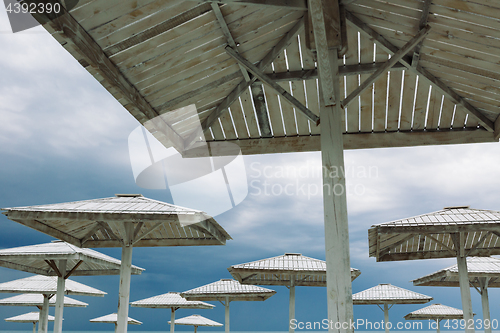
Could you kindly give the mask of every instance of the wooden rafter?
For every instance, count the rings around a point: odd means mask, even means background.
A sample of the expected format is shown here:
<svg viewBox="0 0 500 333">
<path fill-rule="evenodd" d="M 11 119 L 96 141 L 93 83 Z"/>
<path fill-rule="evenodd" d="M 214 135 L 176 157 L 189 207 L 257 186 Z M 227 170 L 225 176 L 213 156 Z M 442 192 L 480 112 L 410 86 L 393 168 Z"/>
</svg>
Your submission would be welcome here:
<svg viewBox="0 0 500 333">
<path fill-rule="evenodd" d="M 487 130 L 493 132 L 494 130 L 494 123 L 477 109 L 469 103 L 453 90 L 421 66 L 419 64 L 415 69 L 411 65 L 411 60 L 407 60 L 404 56 L 400 61 L 408 70 L 418 75 L 442 93 L 446 95 L 451 101 L 463 107 L 468 114 L 473 117 Z M 346 11 L 346 19 L 359 30 L 363 34 L 372 40 L 379 46 L 387 52 L 393 53 L 397 52 L 399 48 L 390 42 L 384 37 L 374 30 L 361 20 L 350 12 Z"/>
<path fill-rule="evenodd" d="M 44 260 L 54 271 L 58 277 L 62 277 L 62 275 L 54 261 L 55 260 Z"/>
<path fill-rule="evenodd" d="M 101 225 L 97 223 L 96 224 L 81 240 L 80 239 L 81 246 L 93 236 L 97 231 L 101 229 Z"/>
<path fill-rule="evenodd" d="M 492 234 L 491 232 L 486 232 L 471 248 L 467 253 L 466 256 L 469 256 L 477 247 L 483 243 L 488 236 Z"/>
<path fill-rule="evenodd" d="M 191 147 L 205 131 L 207 131 L 215 122 L 227 109 L 230 105 L 236 101 L 243 92 L 247 90 L 250 86 L 258 78 L 254 77 L 249 81 L 242 80 L 216 108 L 216 109 L 209 114 L 201 123 L 201 128 L 197 129 L 185 140 L 184 145 L 187 149 Z M 266 69 L 272 62 L 292 41 L 296 36 L 304 27 L 304 17 L 301 18 L 291 29 L 263 58 L 256 67 L 261 71 Z"/>
<path fill-rule="evenodd" d="M 50 32 L 60 33 L 66 40 L 71 42 L 80 55 L 86 60 L 89 65 L 96 69 L 107 82 L 117 88 L 128 101 L 139 110 L 142 115 L 148 119 L 156 118 L 159 114 L 140 93 L 123 75 L 113 62 L 108 57 L 97 43 L 79 23 L 73 17 L 70 13 L 66 12 L 65 8 L 61 5 L 61 11 L 58 15 L 46 13 L 39 13 L 33 14 L 33 17 L 45 27 Z M 163 122 L 156 122 L 157 130 L 163 133 L 177 150 L 182 151 L 184 148 L 184 142 L 182 137 L 168 124 Z"/>
<path fill-rule="evenodd" d="M 272 7 L 285 7 L 291 10 L 296 10 L 307 11 L 307 5 L 305 0 L 200 0 L 202 1 L 197 0 L 195 1 L 201 2 L 224 3 L 235 3 L 247 5 L 269 6 Z"/>
<path fill-rule="evenodd" d="M 64 277 L 64 279 L 66 279 L 73 274 L 73 273 L 83 262 L 83 260 L 79 260 L 77 264 L 75 264 L 75 266 L 69 271 L 68 271 Z"/>
<path fill-rule="evenodd" d="M 132 245 L 134 245 L 148 235 L 158 228 L 164 223 L 162 222 L 158 222 L 152 226 L 139 237 L 135 237 L 138 235 L 134 235 L 132 242 Z"/>
<path fill-rule="evenodd" d="M 264 97 L 264 93 L 262 85 L 258 85 L 254 83 L 251 87 L 253 102 L 254 102 L 255 110 L 260 130 L 261 137 L 272 137 L 271 126 L 267 112 L 267 109 Z"/>
<path fill-rule="evenodd" d="M 226 47 L 226 52 L 232 57 L 236 60 L 255 76 L 265 83 L 274 90 L 281 97 L 293 105 L 296 109 L 300 111 L 308 118 L 318 126 L 320 118 L 312 112 L 283 88 L 273 81 L 268 78 L 265 74 L 254 65 L 240 55 L 236 52 L 229 46 Z"/>
<path fill-rule="evenodd" d="M 422 11 L 421 17 L 419 23 L 419 30 L 423 29 L 427 24 L 429 13 L 431 2 L 433 0 L 425 0 Z M 421 41 L 415 48 L 413 54 L 411 65 L 415 68 L 418 66 L 418 62 L 420 57 L 420 50 L 422 45 Z"/>
</svg>

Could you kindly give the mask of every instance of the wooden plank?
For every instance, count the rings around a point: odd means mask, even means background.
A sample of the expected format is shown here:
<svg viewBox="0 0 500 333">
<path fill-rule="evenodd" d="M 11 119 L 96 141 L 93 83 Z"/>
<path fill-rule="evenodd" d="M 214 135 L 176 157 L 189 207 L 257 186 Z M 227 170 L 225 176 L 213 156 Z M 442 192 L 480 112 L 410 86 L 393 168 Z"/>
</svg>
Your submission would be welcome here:
<svg viewBox="0 0 500 333">
<path fill-rule="evenodd" d="M 495 124 L 495 128 L 494 137 L 495 141 L 498 141 L 500 138 L 500 116 L 498 116 L 494 124 Z"/>
<path fill-rule="evenodd" d="M 263 89 L 261 85 L 257 85 L 253 84 L 251 88 L 253 103 L 255 107 L 255 111 L 260 129 L 261 137 L 272 137 L 271 126 L 269 120 L 267 107 L 265 101 L 264 93 Z"/>
<path fill-rule="evenodd" d="M 386 128 L 386 117 L 389 117 L 386 113 L 387 106 L 388 92 L 388 83 L 389 73 L 384 73 L 379 79 L 375 81 L 374 86 L 374 99 L 373 116 L 374 118 L 373 129 L 375 132 L 384 131 Z M 384 51 L 379 48 L 376 48 L 375 62 L 384 62 L 388 60 L 388 53 Z M 390 120 L 393 121 L 394 117 Z M 398 108 L 398 114 L 399 112 L 399 106 Z"/>
<path fill-rule="evenodd" d="M 401 111 L 400 122 L 400 130 L 410 130 L 412 125 L 413 111 L 414 107 L 414 103 L 416 84 L 416 75 L 410 72 L 406 71 L 404 73 L 403 90 Z"/>
<path fill-rule="evenodd" d="M 358 58 L 358 31 L 349 26 L 347 32 L 348 45 L 348 49 L 345 55 L 345 65 L 354 65 L 359 63 Z M 359 132 L 359 98 L 355 98 L 347 108 L 346 114 L 347 116 L 346 123 L 347 121 L 347 132 L 352 133 Z M 346 82 L 346 91 L 348 95 L 355 90 L 358 86 L 359 77 L 357 75 L 353 76 L 347 76 L 345 80 Z"/>
<path fill-rule="evenodd" d="M 307 79 L 304 82 L 305 86 L 305 90 L 306 104 L 308 108 L 314 112 L 315 110 L 319 110 L 318 92 L 316 87 L 317 81 L 316 79 L 313 80 Z M 302 65 L 304 70 L 308 70 L 315 69 L 316 67 L 314 56 L 310 50 L 306 47 L 305 32 L 301 32 L 299 36 L 301 51 L 300 56 L 301 54 Z M 311 130 L 311 134 L 320 134 L 320 127 L 315 125 L 308 121 Z"/>
<path fill-rule="evenodd" d="M 246 122 L 251 138 L 259 137 L 259 134 L 257 126 L 257 120 L 256 120 L 253 108 L 252 101 L 249 89 L 248 88 L 240 95 L 241 104 L 245 117 Z"/>
<path fill-rule="evenodd" d="M 249 136 L 245 120 L 245 117 L 242 110 L 239 99 L 237 100 L 230 106 L 230 110 L 233 117 L 234 122 L 238 136 L 238 138 L 243 139 L 249 138 L 251 136 Z M 257 130 L 256 128 L 255 131 Z"/>
<path fill-rule="evenodd" d="M 424 80 L 420 79 L 420 75 L 419 78 L 416 95 L 414 111 L 413 116 L 413 122 L 412 129 L 416 130 L 425 129 L 425 120 L 427 108 L 428 104 L 429 90 L 430 85 Z"/>
<path fill-rule="evenodd" d="M 275 7 L 284 7 L 288 9 L 293 10 L 306 11 L 307 9 L 306 1 L 302 0 L 201 0 L 201 2 L 217 2 L 221 3 L 234 4 L 234 3 L 247 5 L 251 6 L 256 5 L 256 6 Z M 198 1 L 200 0 L 195 0 Z"/>
<path fill-rule="evenodd" d="M 225 139 L 230 140 L 237 139 L 236 131 L 235 130 L 232 121 L 230 112 L 225 112 L 220 118 L 220 122 L 225 135 Z"/>
<path fill-rule="evenodd" d="M 389 91 L 387 110 L 387 131 L 394 131 L 398 130 L 399 122 L 399 118 L 401 95 L 401 89 L 402 77 L 403 73 L 396 71 L 390 71 L 389 86 Z"/>
<path fill-rule="evenodd" d="M 292 105 L 286 101 L 285 101 L 283 97 L 279 96 L 280 102 L 281 111 L 285 128 L 285 134 L 288 136 L 293 136 L 297 135 L 297 130 L 296 126 L 294 109 Z M 288 71 L 284 51 L 273 62 L 274 70 L 280 72 Z M 279 82 L 278 85 L 285 91 L 292 96 L 291 93 L 289 82 Z M 302 117 L 298 115 L 297 117 Z M 305 106 L 305 102 L 303 105 Z"/>
<path fill-rule="evenodd" d="M 360 76 L 360 86 L 354 91 L 349 94 L 343 102 L 346 104 L 352 95 L 359 93 L 360 106 L 360 132 L 371 132 L 372 130 L 373 104 L 372 106 L 373 80 L 376 74 L 381 75 L 384 70 L 379 69 L 376 73 L 369 75 L 365 74 Z M 360 63 L 362 64 L 373 63 L 374 51 L 374 43 L 364 36 L 362 34 L 359 41 L 360 45 Z M 366 82 L 370 78 L 372 82 Z M 366 87 L 364 91 L 362 87 Z M 362 91 L 364 92 L 358 93 Z"/>
<path fill-rule="evenodd" d="M 439 121 L 441 106 L 442 99 L 443 95 L 441 93 L 437 92 L 437 90 L 432 87 L 429 101 L 429 105 L 427 118 L 426 125 L 426 129 L 437 129 L 439 125 Z"/>
<path fill-rule="evenodd" d="M 447 98 L 445 97 L 443 101 L 439 128 L 442 129 L 450 129 L 451 127 L 455 105 Z"/>
<path fill-rule="evenodd" d="M 278 100 L 278 96 L 275 92 L 268 88 L 264 86 L 265 97 L 269 112 L 270 120 L 274 137 L 280 137 L 285 136 L 285 131 L 282 117 L 280 109 Z"/>
</svg>

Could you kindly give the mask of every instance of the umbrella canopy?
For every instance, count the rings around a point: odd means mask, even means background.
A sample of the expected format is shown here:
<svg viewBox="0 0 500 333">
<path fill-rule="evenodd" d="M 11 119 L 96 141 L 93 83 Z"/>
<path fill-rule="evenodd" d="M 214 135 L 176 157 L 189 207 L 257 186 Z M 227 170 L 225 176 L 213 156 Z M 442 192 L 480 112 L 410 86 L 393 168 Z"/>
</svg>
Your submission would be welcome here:
<svg viewBox="0 0 500 333">
<path fill-rule="evenodd" d="M 197 331 L 197 327 L 199 326 L 216 327 L 220 327 L 224 325 L 204 317 L 200 315 L 195 314 L 187 317 L 185 317 L 178 319 L 176 323 L 180 325 L 187 325 L 194 326 L 194 332 L 196 333 Z"/>
<path fill-rule="evenodd" d="M 372 304 L 378 305 L 380 304 L 384 304 L 384 313 L 385 331 L 388 333 L 390 328 L 389 316 L 388 311 L 395 304 L 421 304 L 426 303 L 433 299 L 432 297 L 418 293 L 389 284 L 381 284 L 357 293 L 353 295 L 353 305 Z"/>
<path fill-rule="evenodd" d="M 227 269 L 235 279 L 244 284 L 269 285 L 281 285 L 286 286 L 290 289 L 289 308 L 289 317 L 290 323 L 295 317 L 295 286 L 318 286 L 325 287 L 327 282 L 326 263 L 325 261 L 308 257 L 298 253 L 286 253 L 283 255 L 231 266 Z M 357 269 L 351 268 L 351 282 L 362 273 Z M 292 326 L 289 324 L 289 332 L 293 332 Z"/>
<path fill-rule="evenodd" d="M 435 320 L 437 333 L 441 332 L 440 331 L 440 321 L 443 320 L 463 319 L 463 312 L 462 310 L 440 304 L 432 304 L 428 306 L 410 313 L 403 317 L 407 320 Z"/>
<path fill-rule="evenodd" d="M 500 259 L 492 257 L 467 257 L 467 267 L 469 282 L 481 295 L 482 303 L 483 320 L 486 325 L 484 329 L 486 333 L 491 333 L 491 323 L 489 307 L 488 290 L 489 287 L 500 287 Z M 451 266 L 412 281 L 415 286 L 428 286 L 459 287 L 459 274 L 458 265 Z"/>
<path fill-rule="evenodd" d="M 90 322 L 95 323 L 112 323 L 116 325 L 117 323 L 117 313 L 113 313 L 107 315 L 96 318 L 90 320 Z M 142 322 L 136 320 L 129 317 L 128 318 L 128 324 L 139 325 L 143 324 L 142 323 Z"/>
<path fill-rule="evenodd" d="M 480 209 L 472 209 L 467 206 L 457 206 L 455 207 L 447 207 L 439 211 L 385 223 L 374 225 L 369 229 L 369 255 L 380 261 L 407 260 L 435 258 L 448 258 L 453 257 L 457 258 L 458 275 L 465 321 L 470 323 L 473 319 L 466 256 L 487 256 L 500 253 L 500 238 L 497 231 L 500 226 L 500 212 Z M 466 333 L 471 332 L 466 326 Z"/>
<path fill-rule="evenodd" d="M 130 276 L 132 272 L 132 246 L 165 246 L 222 245 L 231 237 L 214 219 L 203 212 L 173 205 L 144 197 L 139 194 L 121 194 L 114 197 L 65 203 L 23 207 L 7 208 L 2 213 L 12 220 L 35 229 L 79 247 L 122 247 L 118 311 L 118 317 L 117 332 L 122 333 L 126 332 L 130 287 Z"/>
<path fill-rule="evenodd" d="M 252 285 L 244 285 L 237 281 L 232 279 L 221 279 L 221 280 L 196 288 L 183 292 L 180 295 L 188 300 L 215 301 L 219 301 L 225 305 L 225 328 L 226 332 L 229 332 L 229 304 L 233 301 L 264 301 L 275 294 L 276 291 Z"/>
<path fill-rule="evenodd" d="M 28 313 L 8 318 L 5 319 L 5 321 L 10 322 L 31 323 L 35 323 L 39 321 L 39 312 L 30 312 Z M 49 315 L 48 317 L 48 321 L 54 321 L 54 317 Z"/>
<path fill-rule="evenodd" d="M 43 294 L 23 294 L 1 299 L 0 300 L 0 305 L 7 306 L 33 306 L 42 307 L 44 302 L 44 298 Z M 85 307 L 89 304 L 64 296 L 64 307 Z M 55 306 L 56 302 L 57 296 L 54 296 L 49 299 L 49 306 Z"/>
<path fill-rule="evenodd" d="M 130 303 L 132 307 L 155 308 L 171 308 L 171 319 L 168 323 L 170 324 L 170 328 L 171 332 L 174 332 L 175 322 L 175 311 L 180 308 L 203 309 L 211 309 L 215 306 L 201 301 L 189 301 L 179 295 L 181 294 L 177 292 L 170 292 L 164 294 L 155 296 L 141 300 L 136 301 Z"/>
</svg>

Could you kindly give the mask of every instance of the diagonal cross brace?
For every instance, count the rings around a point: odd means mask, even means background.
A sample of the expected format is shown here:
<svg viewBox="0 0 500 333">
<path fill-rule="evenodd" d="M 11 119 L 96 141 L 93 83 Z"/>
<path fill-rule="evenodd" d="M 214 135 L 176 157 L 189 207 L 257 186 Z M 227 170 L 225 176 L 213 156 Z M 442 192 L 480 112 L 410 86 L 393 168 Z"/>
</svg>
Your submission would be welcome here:
<svg viewBox="0 0 500 333">
<path fill-rule="evenodd" d="M 295 98 L 290 94 L 283 88 L 273 81 L 266 75 L 254 65 L 246 59 L 240 55 L 233 49 L 227 45 L 225 49 L 228 54 L 260 80 L 265 83 L 278 93 L 282 97 L 303 113 L 307 117 L 317 125 L 319 124 L 320 118 L 311 111 Z"/>
<path fill-rule="evenodd" d="M 385 64 L 369 77 L 356 89 L 343 100 L 342 105 L 345 108 L 356 98 L 371 85 L 381 76 L 385 73 L 397 63 L 412 49 L 418 44 L 427 36 L 431 29 L 430 25 L 426 25 L 424 28 L 419 31 L 417 35 L 416 35 L 394 54 L 391 57 Z"/>
</svg>

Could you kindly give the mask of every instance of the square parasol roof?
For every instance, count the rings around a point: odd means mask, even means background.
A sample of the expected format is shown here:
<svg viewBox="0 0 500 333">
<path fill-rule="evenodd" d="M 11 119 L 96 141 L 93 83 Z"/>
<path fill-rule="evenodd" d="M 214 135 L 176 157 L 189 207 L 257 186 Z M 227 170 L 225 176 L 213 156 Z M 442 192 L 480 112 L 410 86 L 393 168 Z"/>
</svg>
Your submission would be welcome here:
<svg viewBox="0 0 500 333">
<path fill-rule="evenodd" d="M 389 284 L 381 284 L 357 293 L 353 295 L 353 304 L 419 304 L 426 303 L 433 299 L 432 297 Z"/>
<path fill-rule="evenodd" d="M 432 319 L 430 320 L 453 319 L 463 319 L 463 310 L 455 308 L 441 304 L 432 304 L 428 306 L 414 311 L 404 316 L 405 320 L 425 320 Z"/>
<path fill-rule="evenodd" d="M 132 307 L 155 308 L 170 308 L 177 309 L 181 308 L 198 309 L 211 309 L 215 307 L 214 305 L 200 301 L 188 301 L 177 292 L 170 292 L 163 294 L 132 302 L 130 303 Z"/>
<path fill-rule="evenodd" d="M 117 320 L 117 313 L 113 313 L 107 315 L 96 318 L 90 320 L 90 322 L 95 323 L 114 323 L 116 326 Z M 143 323 L 139 321 L 131 318 L 129 316 L 128 320 L 128 324 L 139 325 L 140 325 Z"/>
<path fill-rule="evenodd" d="M 230 301 L 263 301 L 274 295 L 277 291 L 257 286 L 249 285 L 245 285 L 233 279 L 221 279 L 221 280 L 196 288 L 183 292 L 180 295 L 188 300 L 215 301 L 223 300 L 227 297 L 229 297 Z"/>
<path fill-rule="evenodd" d="M 202 212 L 173 205 L 144 197 L 140 195 L 121 195 L 113 197 L 56 204 L 9 208 L 4 208 L 3 214 L 10 219 L 80 247 L 122 247 L 125 236 L 124 223 L 129 222 L 135 223 L 133 246 L 174 246 L 197 245 L 223 245 L 230 236 L 213 218 Z M 183 227 L 179 221 L 186 223 L 192 223 Z"/>
<path fill-rule="evenodd" d="M 31 323 L 35 323 L 39 321 L 39 312 L 30 312 L 28 313 L 8 318 L 5 319 L 5 321 L 10 322 Z M 56 317 L 48 315 L 48 321 L 54 321 Z"/>
<path fill-rule="evenodd" d="M 1 299 L 0 300 L 0 305 L 7 306 L 33 306 L 42 307 L 44 302 L 44 296 L 41 294 L 23 294 Z M 64 307 L 84 307 L 88 306 L 88 304 L 65 296 L 64 299 Z M 49 299 L 49 306 L 55 306 L 57 297 L 55 294 L 54 296 Z"/>
<path fill-rule="evenodd" d="M 175 324 L 183 325 L 198 326 L 219 327 L 223 326 L 223 324 L 214 321 L 197 314 L 177 319 Z"/>
</svg>

